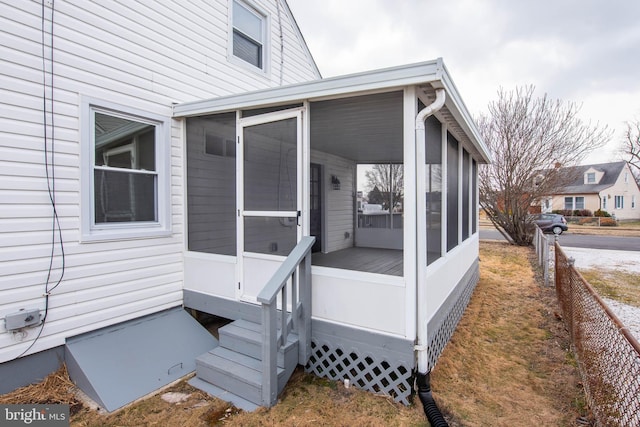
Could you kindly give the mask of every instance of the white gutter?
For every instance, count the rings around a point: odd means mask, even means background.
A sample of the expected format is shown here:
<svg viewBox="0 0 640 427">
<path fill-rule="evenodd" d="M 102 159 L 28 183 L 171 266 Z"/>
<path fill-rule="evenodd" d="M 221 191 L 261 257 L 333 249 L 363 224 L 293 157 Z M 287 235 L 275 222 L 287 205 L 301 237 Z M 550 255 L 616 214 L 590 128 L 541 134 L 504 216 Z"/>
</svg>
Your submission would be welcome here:
<svg viewBox="0 0 640 427">
<path fill-rule="evenodd" d="M 428 368 L 428 346 L 427 323 L 427 296 L 426 281 L 417 279 L 417 344 L 414 349 L 417 351 L 418 373 L 425 374 Z M 444 89 L 436 89 L 436 98 L 434 102 L 420 111 L 416 116 L 415 127 L 416 144 L 425 146 L 426 142 L 425 131 L 425 119 L 442 108 L 446 97 Z"/>
</svg>

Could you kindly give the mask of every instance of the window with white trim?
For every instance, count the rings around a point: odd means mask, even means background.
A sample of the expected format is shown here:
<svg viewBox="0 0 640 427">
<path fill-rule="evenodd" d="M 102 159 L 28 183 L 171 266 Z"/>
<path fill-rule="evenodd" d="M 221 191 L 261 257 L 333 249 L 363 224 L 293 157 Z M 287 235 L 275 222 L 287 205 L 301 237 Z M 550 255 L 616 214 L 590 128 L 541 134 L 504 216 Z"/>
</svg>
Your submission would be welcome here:
<svg viewBox="0 0 640 427">
<path fill-rule="evenodd" d="M 602 199 L 602 209 L 605 210 L 607 209 L 607 196 L 603 196 Z"/>
<path fill-rule="evenodd" d="M 614 199 L 615 205 L 615 209 L 623 209 L 624 207 L 624 196 L 615 196 Z"/>
<path fill-rule="evenodd" d="M 565 197 L 564 200 L 564 209 L 567 210 L 580 210 L 585 208 L 585 200 L 584 196 L 577 196 L 575 197 Z"/>
<path fill-rule="evenodd" d="M 237 58 L 263 71 L 265 70 L 265 55 L 267 19 L 265 15 L 259 11 L 243 2 L 236 0 L 232 0 L 232 53 L 233 57 Z"/>
<path fill-rule="evenodd" d="M 595 172 L 590 172 L 586 174 L 587 178 L 586 180 L 588 184 L 592 184 L 596 182 Z"/>
<path fill-rule="evenodd" d="M 82 124 L 82 234 L 83 240 L 119 239 L 163 235 L 170 234 L 169 179 L 170 119 L 106 102 L 83 99 L 82 106 L 83 119 Z"/>
<path fill-rule="evenodd" d="M 635 195 L 632 195 L 631 198 L 631 208 L 634 209 L 635 209 L 636 205 L 636 200 Z"/>
</svg>

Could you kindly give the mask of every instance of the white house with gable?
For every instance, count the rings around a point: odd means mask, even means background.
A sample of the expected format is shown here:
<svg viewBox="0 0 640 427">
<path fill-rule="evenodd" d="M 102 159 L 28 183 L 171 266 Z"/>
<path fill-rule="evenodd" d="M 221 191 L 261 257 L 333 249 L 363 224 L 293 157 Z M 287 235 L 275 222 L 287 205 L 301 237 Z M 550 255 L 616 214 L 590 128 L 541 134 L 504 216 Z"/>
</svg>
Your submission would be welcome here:
<svg viewBox="0 0 640 427">
<path fill-rule="evenodd" d="M 564 210 L 569 211 L 586 209 L 592 212 L 603 210 L 613 215 L 617 220 L 635 220 L 640 219 L 640 188 L 635 180 L 627 162 L 623 161 L 593 164 L 562 168 L 561 172 L 575 178 L 555 194 L 548 197 L 547 210 Z"/>
<path fill-rule="evenodd" d="M 0 192 L 0 393 L 47 375 L 65 362 L 73 381 L 102 406 L 111 411 L 195 370 L 194 384 L 211 392 L 228 391 L 242 399 L 238 405 L 273 405 L 296 365 L 330 379 L 350 379 L 355 386 L 408 402 L 413 376 L 431 370 L 463 313 L 478 279 L 477 170 L 491 159 L 442 59 L 326 79 L 322 79 L 285 0 L 216 0 L 208 2 L 1 1 Z M 365 222 L 357 208 L 357 166 L 365 164 L 400 164 L 404 174 L 402 212 L 385 212 Z M 207 316 L 227 325 L 218 329 L 219 341 L 200 325 Z"/>
</svg>

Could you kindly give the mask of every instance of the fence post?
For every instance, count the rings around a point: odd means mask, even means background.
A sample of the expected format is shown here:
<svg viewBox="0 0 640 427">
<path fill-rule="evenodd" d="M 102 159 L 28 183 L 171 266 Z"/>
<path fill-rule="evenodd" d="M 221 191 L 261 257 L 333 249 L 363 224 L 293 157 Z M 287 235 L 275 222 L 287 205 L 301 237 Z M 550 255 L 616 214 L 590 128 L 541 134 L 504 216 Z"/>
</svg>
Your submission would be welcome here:
<svg viewBox="0 0 640 427">
<path fill-rule="evenodd" d="M 544 283 L 546 287 L 547 286 L 549 285 L 549 244 L 548 240 L 545 235 L 543 237 L 544 241 L 542 250 L 543 266 Z"/>
</svg>

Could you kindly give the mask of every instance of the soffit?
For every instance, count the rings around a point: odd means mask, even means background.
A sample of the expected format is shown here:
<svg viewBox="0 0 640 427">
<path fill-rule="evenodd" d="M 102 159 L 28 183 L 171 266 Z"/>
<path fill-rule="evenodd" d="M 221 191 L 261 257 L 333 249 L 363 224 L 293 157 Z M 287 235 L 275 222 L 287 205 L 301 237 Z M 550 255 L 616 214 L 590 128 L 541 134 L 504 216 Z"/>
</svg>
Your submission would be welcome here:
<svg viewBox="0 0 640 427">
<path fill-rule="evenodd" d="M 358 162 L 402 162 L 403 112 L 402 89 L 415 85 L 419 97 L 427 105 L 435 100 L 435 88 L 444 88 L 446 93 L 445 105 L 435 115 L 473 156 L 480 163 L 490 162 L 490 156 L 441 59 L 437 60 L 331 78 L 253 92 L 185 103 L 174 106 L 174 117 L 186 117 L 238 110 L 258 108 L 306 101 L 310 102 L 311 132 L 311 148 L 342 156 Z M 338 110 L 331 116 L 326 110 L 326 105 L 332 105 Z"/>
</svg>

